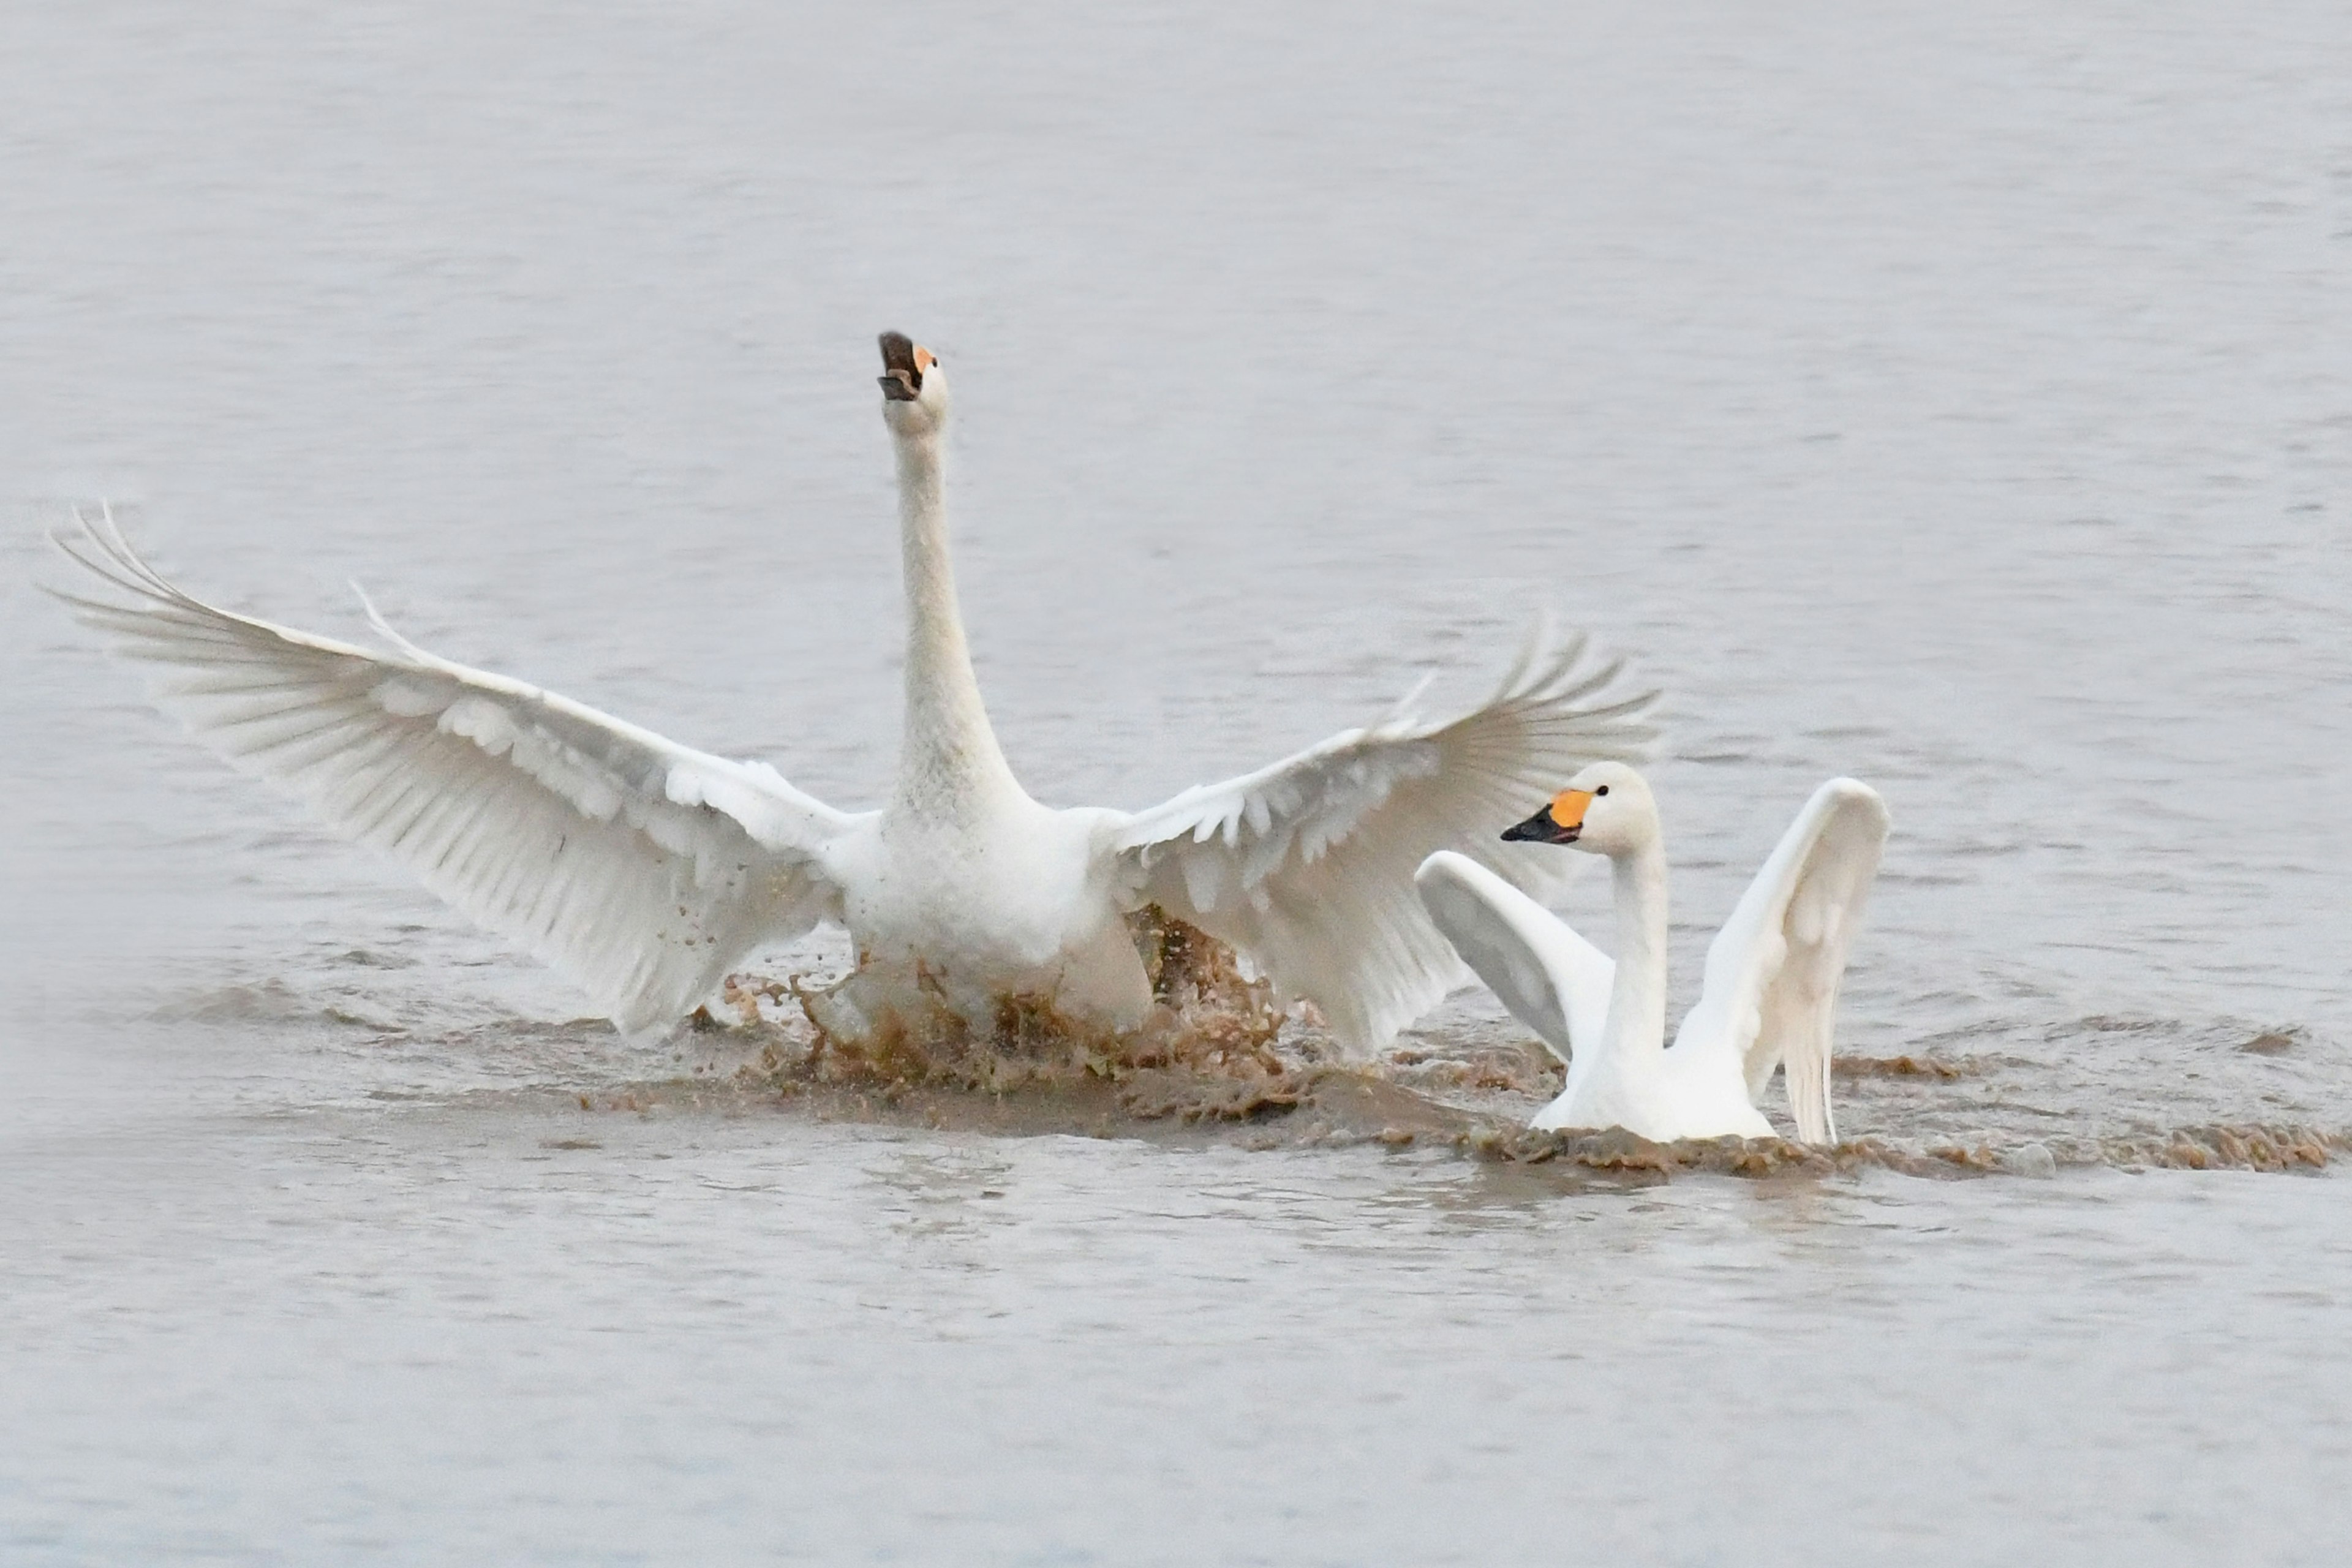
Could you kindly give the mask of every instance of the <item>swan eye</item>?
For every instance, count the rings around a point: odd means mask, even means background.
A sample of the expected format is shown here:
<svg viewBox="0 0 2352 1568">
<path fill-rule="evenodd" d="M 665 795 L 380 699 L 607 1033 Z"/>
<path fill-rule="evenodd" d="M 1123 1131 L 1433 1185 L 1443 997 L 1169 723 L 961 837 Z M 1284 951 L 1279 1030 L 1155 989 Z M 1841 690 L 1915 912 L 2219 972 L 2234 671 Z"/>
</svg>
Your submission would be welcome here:
<svg viewBox="0 0 2352 1568">
<path fill-rule="evenodd" d="M 1598 796 L 1606 796 L 1609 793 L 1609 786 L 1604 784 L 1598 787 L 1593 793 Z"/>
</svg>

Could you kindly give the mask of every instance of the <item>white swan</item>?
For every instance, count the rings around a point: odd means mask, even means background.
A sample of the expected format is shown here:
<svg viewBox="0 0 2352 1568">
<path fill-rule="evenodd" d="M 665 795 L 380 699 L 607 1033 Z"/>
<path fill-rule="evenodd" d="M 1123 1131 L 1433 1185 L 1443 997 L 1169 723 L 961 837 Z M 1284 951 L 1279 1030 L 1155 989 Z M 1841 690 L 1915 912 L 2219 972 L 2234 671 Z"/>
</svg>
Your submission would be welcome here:
<svg viewBox="0 0 2352 1568">
<path fill-rule="evenodd" d="M 1589 766 L 1542 810 L 1503 833 L 1503 838 L 1575 846 L 1611 858 L 1622 947 L 1615 963 L 1526 894 L 1467 857 L 1441 850 L 1423 862 L 1415 879 L 1428 912 L 1472 968 L 1569 1068 L 1565 1090 L 1532 1121 L 1537 1129 L 1622 1127 L 1654 1141 L 1771 1134 L 1755 1102 L 1776 1067 L 1786 1067 L 1790 1106 L 1801 1142 L 1835 1142 L 1829 1074 L 1837 994 L 1887 833 L 1888 815 L 1877 793 L 1851 778 L 1832 779 L 1811 795 L 1709 947 L 1700 1002 L 1685 1017 L 1671 1049 L 1664 1047 L 1667 924 L 1666 873 L 1656 804 L 1641 774 L 1619 763 Z"/>
<path fill-rule="evenodd" d="M 68 601 L 129 656 L 161 668 L 158 699 L 201 739 L 241 767 L 299 795 L 330 827 L 388 853 L 475 921 L 512 938 L 579 984 L 625 1032 L 672 1025 L 756 945 L 795 938 L 825 918 L 846 924 L 865 967 L 920 973 L 970 1016 L 997 994 L 1051 993 L 1061 1006 L 1123 1026 L 1142 1019 L 1151 996 L 1122 914 L 1152 900 L 1245 952 L 1284 992 L 1316 1002 L 1348 1048 L 1372 1051 L 1465 975 L 1410 892 L 1411 869 L 1433 847 L 1478 843 L 1480 823 L 1592 757 L 1639 753 L 1652 695 L 1606 696 L 1619 666 L 1586 662 L 1581 640 L 1530 648 L 1489 702 L 1446 722 L 1423 722 L 1405 710 L 1224 784 L 1197 787 L 1143 813 L 1043 807 L 1017 784 L 991 730 L 967 651 L 949 560 L 940 468 L 948 376 L 931 353 L 895 332 L 882 337 L 884 410 L 897 451 L 908 618 L 903 740 L 895 793 L 880 811 L 843 813 L 795 789 L 767 764 L 710 756 L 533 686 L 442 659 L 402 639 L 368 608 L 389 649 L 377 652 L 221 610 L 184 594 L 142 562 L 107 517 L 58 543 L 112 592 Z M 1481 847 L 1481 858 L 1522 882 L 1548 876 L 1539 853 Z"/>
</svg>

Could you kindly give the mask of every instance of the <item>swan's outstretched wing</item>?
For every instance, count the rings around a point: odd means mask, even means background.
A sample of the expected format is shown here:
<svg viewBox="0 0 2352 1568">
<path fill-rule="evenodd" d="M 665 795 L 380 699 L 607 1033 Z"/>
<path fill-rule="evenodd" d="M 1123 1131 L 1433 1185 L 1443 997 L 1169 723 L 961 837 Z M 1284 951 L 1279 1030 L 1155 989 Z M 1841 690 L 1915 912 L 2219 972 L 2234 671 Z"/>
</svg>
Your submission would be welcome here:
<svg viewBox="0 0 2352 1568">
<path fill-rule="evenodd" d="M 156 666 L 159 702 L 229 762 L 299 796 L 335 831 L 385 851 L 452 906 L 521 944 L 583 986 L 625 1031 L 673 1023 L 756 942 L 798 935 L 838 906 L 838 892 L 820 868 L 825 847 L 855 821 L 793 788 L 770 768 L 698 753 L 551 692 L 444 660 L 405 643 L 376 620 L 394 649 L 382 654 L 221 610 L 184 594 L 142 563 L 107 518 L 97 526 L 78 517 L 81 531 L 56 542 L 105 584 L 100 598 L 59 595 L 129 658 Z"/>
<path fill-rule="evenodd" d="M 1530 1028 L 1565 1066 L 1576 1049 L 1594 1050 L 1605 1024 L 1613 982 L 1613 961 L 1520 889 L 1465 855 L 1441 850 L 1424 860 L 1414 879 L 1423 904 L 1438 930 L 1515 1017 Z"/>
<path fill-rule="evenodd" d="M 1701 999 L 1685 1021 L 1676 1041 L 1726 1039 L 1738 1056 L 1752 1098 L 1760 1094 L 1776 1066 L 1786 1066 L 1790 1105 L 1801 1141 L 1813 1144 L 1835 1142 L 1829 1079 L 1836 1000 L 1853 940 L 1876 873 L 1888 826 L 1888 814 L 1877 793 L 1855 780 L 1839 777 L 1822 785 L 1810 798 L 1709 947 Z"/>
<path fill-rule="evenodd" d="M 1349 731 L 1247 776 L 1188 791 L 1160 806 L 1112 823 L 1109 838 L 1130 897 L 1155 901 L 1244 952 L 1286 993 L 1313 1000 L 1348 1049 L 1374 1052 L 1464 977 L 1460 962 L 1425 914 L 1411 886 L 1413 869 L 1434 849 L 1457 848 L 1521 885 L 1551 885 L 1565 868 L 1565 858 L 1497 841 L 1497 832 L 1593 759 L 1639 757 L 1654 733 L 1643 718 L 1656 694 L 1612 695 L 1619 661 L 1588 662 L 1581 636 L 1559 645 L 1537 638 L 1488 702 L 1448 722 L 1424 722 L 1403 707 L 1372 727 Z"/>
</svg>

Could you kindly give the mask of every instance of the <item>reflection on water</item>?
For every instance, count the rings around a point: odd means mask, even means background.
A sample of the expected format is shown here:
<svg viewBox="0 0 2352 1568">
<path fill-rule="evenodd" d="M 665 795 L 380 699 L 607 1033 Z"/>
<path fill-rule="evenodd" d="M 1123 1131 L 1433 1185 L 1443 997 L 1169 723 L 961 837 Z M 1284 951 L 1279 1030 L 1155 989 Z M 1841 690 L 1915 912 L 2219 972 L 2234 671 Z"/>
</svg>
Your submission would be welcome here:
<svg viewBox="0 0 2352 1568">
<path fill-rule="evenodd" d="M 1466 11 L 1361 18 L 1065 8 L 902 20 L 846 6 L 603 16 L 413 2 L 362 16 L 28 12 L 0 53 L 0 1351 L 16 1416 L 0 1446 L 0 1554 L 10 1562 L 427 1560 L 1484 1561 L 1512 1552 L 1672 1562 L 1840 1558 L 2330 1561 L 2348 1439 L 2339 1180 L 2123 1169 L 2225 1128 L 2352 1130 L 2346 755 L 2352 390 L 2341 8 L 2015 7 L 1895 17 L 1824 3 L 1748 16 Z M 1381 708 L 1426 667 L 1471 693 L 1539 607 L 1593 627 L 1675 693 L 1674 753 L 1655 773 L 1676 868 L 1675 994 L 1695 996 L 1703 942 L 1813 784 L 1849 772 L 1883 789 L 1896 826 L 1843 1014 L 1848 1057 L 1950 1067 L 1841 1076 L 1841 1128 L 1908 1150 L 1982 1150 L 2042 1181 L 1856 1174 L 1574 1193 L 1545 1166 L 1354 1140 L 989 1138 L 655 1091 L 702 1063 L 572 1021 L 578 999 L 174 738 L 29 583 L 66 504 L 104 494 L 190 585 L 291 622 L 348 631 L 353 576 L 415 637 L 864 804 L 887 778 L 897 726 L 895 532 L 869 345 L 883 326 L 919 331 L 957 363 L 960 562 L 980 667 L 1010 753 L 1041 798 L 1138 805 L 1263 762 Z M 1510 1047 L 1514 1026 L 1466 995 L 1407 1041 L 1433 1061 Z M 1588 878 L 1566 912 L 1600 935 L 1607 891 Z M 772 962 L 839 965 L 837 939 Z"/>
</svg>

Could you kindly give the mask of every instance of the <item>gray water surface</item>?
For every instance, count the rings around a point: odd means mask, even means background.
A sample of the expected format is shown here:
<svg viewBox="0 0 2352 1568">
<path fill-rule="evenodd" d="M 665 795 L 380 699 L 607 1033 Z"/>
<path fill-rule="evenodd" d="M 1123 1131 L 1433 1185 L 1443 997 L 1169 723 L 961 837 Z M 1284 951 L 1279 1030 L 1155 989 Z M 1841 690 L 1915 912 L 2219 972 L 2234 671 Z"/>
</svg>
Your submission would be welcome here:
<svg viewBox="0 0 2352 1568">
<path fill-rule="evenodd" d="M 1840 1082 L 1847 1128 L 1903 1142 L 2095 1148 L 2224 1124 L 2352 1132 L 2352 827 L 2341 789 L 2352 730 L 2352 18 L 2338 5 L 1269 8 L 467 7 L 15 7 L 0 66 L 0 1557 L 15 1562 L 1474 1563 L 1512 1553 L 1613 1562 L 2335 1562 L 2352 1519 L 2352 1241 L 2338 1178 L 2068 1167 L 2054 1181 L 1857 1178 L 1576 1194 L 1449 1155 L 979 1138 L 744 1115 L 575 1111 L 573 1099 L 668 1069 L 574 1016 L 578 997 L 180 739 L 51 604 L 45 530 L 99 496 L 190 587 L 281 620 L 349 635 L 356 577 L 410 636 L 864 805 L 885 789 L 896 744 L 899 587 L 871 334 L 908 330 L 954 367 L 960 573 L 979 665 L 1007 752 L 1041 799 L 1141 805 L 1362 721 L 1428 671 L 1469 699 L 1542 610 L 1591 629 L 1672 693 L 1671 752 L 1655 770 L 1675 868 L 1677 994 L 1694 995 L 1706 939 L 1813 784 L 1843 772 L 1878 785 L 1897 824 L 1841 1016 L 1841 1051 L 1968 1063 L 1952 1085 Z M 1423 1043 L 1500 1026 L 1475 994 L 1425 1021 Z M 1604 934 L 1606 883 L 1588 877 L 1566 913 Z"/>
</svg>

